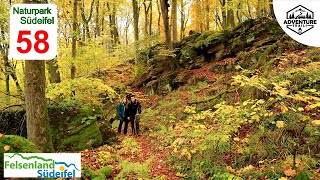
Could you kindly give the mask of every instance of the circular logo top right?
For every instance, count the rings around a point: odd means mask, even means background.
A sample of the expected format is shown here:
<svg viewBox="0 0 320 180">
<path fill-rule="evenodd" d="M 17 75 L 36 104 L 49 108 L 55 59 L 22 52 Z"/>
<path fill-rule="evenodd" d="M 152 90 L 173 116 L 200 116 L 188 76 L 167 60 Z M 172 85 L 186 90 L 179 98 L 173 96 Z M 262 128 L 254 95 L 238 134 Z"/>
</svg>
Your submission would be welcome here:
<svg viewBox="0 0 320 180">
<path fill-rule="evenodd" d="M 282 29 L 292 38 L 297 41 L 301 43 L 309 46 L 320 47 L 320 0 L 273 0 L 273 7 L 276 18 Z"/>
</svg>

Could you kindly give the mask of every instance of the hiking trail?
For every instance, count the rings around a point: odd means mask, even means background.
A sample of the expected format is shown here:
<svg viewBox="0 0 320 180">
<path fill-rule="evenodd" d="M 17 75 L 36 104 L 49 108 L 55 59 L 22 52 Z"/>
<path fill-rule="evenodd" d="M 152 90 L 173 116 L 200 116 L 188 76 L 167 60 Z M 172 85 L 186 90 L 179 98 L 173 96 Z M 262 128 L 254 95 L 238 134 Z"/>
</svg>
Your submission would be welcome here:
<svg viewBox="0 0 320 180">
<path fill-rule="evenodd" d="M 100 168 L 111 164 L 113 168 L 111 176 L 106 179 L 119 179 L 123 178 L 128 179 L 135 179 L 133 174 L 145 173 L 149 173 L 144 175 L 151 179 L 157 178 L 174 180 L 179 179 L 171 168 L 168 162 L 167 154 L 166 150 L 160 148 L 151 142 L 148 129 L 154 125 L 151 120 L 147 122 L 141 122 L 140 126 L 141 136 L 136 136 L 132 135 L 131 125 L 129 122 L 127 135 L 124 135 L 122 130 L 121 134 L 118 134 L 118 141 L 110 145 L 104 145 L 94 149 L 82 151 L 82 163 L 95 171 L 99 170 Z M 142 104 L 144 110 L 154 105 L 156 100 L 154 97 L 148 97 L 143 92 L 136 89 L 132 89 L 128 86 L 129 91 L 133 93 Z M 128 73 L 122 73 L 118 75 L 124 78 L 119 78 L 122 82 L 126 81 L 128 82 L 132 81 L 132 77 L 128 76 Z M 119 120 L 116 120 L 112 125 L 114 130 L 117 131 Z M 124 68 L 129 68 L 125 66 Z"/>
</svg>

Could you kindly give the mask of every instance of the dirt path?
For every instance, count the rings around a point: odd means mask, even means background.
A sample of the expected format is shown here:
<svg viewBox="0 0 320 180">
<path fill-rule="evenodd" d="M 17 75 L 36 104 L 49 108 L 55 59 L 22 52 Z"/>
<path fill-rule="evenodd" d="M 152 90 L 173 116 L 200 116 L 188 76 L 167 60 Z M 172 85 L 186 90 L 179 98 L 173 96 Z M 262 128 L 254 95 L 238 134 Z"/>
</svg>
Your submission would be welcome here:
<svg viewBox="0 0 320 180">
<path fill-rule="evenodd" d="M 114 179 L 122 171 L 124 167 L 123 162 L 136 163 L 143 165 L 151 158 L 151 162 L 148 167 L 149 172 L 148 176 L 152 179 L 159 177 L 161 177 L 164 179 L 172 180 L 181 179 L 175 175 L 175 174 L 168 164 L 167 153 L 166 151 L 161 149 L 152 143 L 148 136 L 148 132 L 144 132 L 141 136 L 132 136 L 131 133 L 130 123 L 128 129 L 128 133 L 125 137 L 124 134 L 118 135 L 118 142 L 111 145 L 105 145 L 98 148 L 92 150 L 82 151 L 82 163 L 88 166 L 93 170 L 97 170 L 104 166 L 108 165 L 112 165 L 113 167 L 112 177 L 107 179 Z M 143 92 L 134 92 L 137 98 L 143 104 L 144 108 L 150 107 L 153 103 L 155 97 L 150 98 L 146 96 Z M 137 148 L 127 142 L 136 142 L 139 152 L 135 152 L 134 149 Z M 142 124 L 142 129 L 149 125 L 145 124 Z M 109 160 L 106 154 L 110 154 Z M 131 179 L 131 177 L 127 177 L 127 179 Z"/>
<path fill-rule="evenodd" d="M 170 180 L 181 179 L 175 175 L 175 174 L 168 164 L 167 153 L 154 145 L 149 138 L 148 133 L 150 132 L 142 132 L 142 136 L 131 136 L 131 126 L 129 123 L 128 131 L 128 135 L 124 136 L 124 134 L 118 135 L 118 142 L 111 145 L 105 145 L 92 150 L 82 151 L 82 163 L 94 170 L 99 170 L 102 166 L 112 165 L 113 167 L 112 177 L 107 178 L 110 179 L 114 179 L 121 174 L 121 179 L 136 179 L 132 174 L 136 174 L 140 172 L 127 173 L 129 167 L 139 172 L 139 169 L 135 169 L 135 167 L 140 166 L 146 167 L 146 162 L 152 161 L 148 165 L 148 178 L 141 178 L 144 179 L 152 179 L 162 177 L 161 179 L 166 179 Z M 128 91 L 131 91 L 141 103 L 144 109 L 151 107 L 157 102 L 157 96 L 146 96 L 145 93 L 138 90 L 133 87 L 127 87 Z M 117 75 L 111 76 L 106 76 L 106 82 L 117 82 L 122 78 L 121 84 L 130 84 L 133 78 L 131 74 L 113 72 Z M 118 68 L 128 68 L 123 72 L 130 72 L 131 66 L 126 65 L 122 65 Z M 141 130 L 145 127 L 151 127 L 151 125 L 141 123 Z M 123 178 L 123 174 L 131 174 L 129 175 Z"/>
<path fill-rule="evenodd" d="M 106 145 L 100 147 L 92 150 L 80 152 L 82 153 L 82 163 L 88 166 L 93 170 L 97 170 L 104 166 L 112 164 L 113 170 L 112 177 L 107 179 L 114 179 L 122 170 L 122 166 L 119 161 L 111 159 L 103 161 L 101 160 L 104 154 L 108 153 L 113 154 L 117 154 L 125 146 L 123 143 L 124 139 L 127 138 L 134 139 L 137 143 L 140 148 L 140 152 L 137 154 L 126 153 L 124 154 L 120 154 L 122 161 L 127 161 L 131 163 L 135 163 L 144 164 L 147 160 L 151 158 L 151 163 L 149 166 L 149 177 L 151 178 L 162 177 L 169 180 L 181 179 L 176 176 L 169 166 L 167 162 L 166 152 L 153 145 L 146 134 L 139 136 L 133 136 L 129 135 L 125 136 L 123 135 L 119 135 L 119 139 L 118 143 L 114 147 L 116 148 L 111 148 Z M 110 163 L 105 163 L 109 161 Z"/>
<path fill-rule="evenodd" d="M 142 147 L 142 155 L 144 161 L 148 159 L 149 159 L 151 155 L 153 158 L 151 164 L 151 177 L 166 177 L 166 179 L 174 180 L 175 179 L 179 179 L 175 174 L 170 168 L 167 162 L 166 152 L 152 145 L 149 139 L 145 136 L 140 136 L 136 138 L 138 143 L 140 147 Z"/>
</svg>

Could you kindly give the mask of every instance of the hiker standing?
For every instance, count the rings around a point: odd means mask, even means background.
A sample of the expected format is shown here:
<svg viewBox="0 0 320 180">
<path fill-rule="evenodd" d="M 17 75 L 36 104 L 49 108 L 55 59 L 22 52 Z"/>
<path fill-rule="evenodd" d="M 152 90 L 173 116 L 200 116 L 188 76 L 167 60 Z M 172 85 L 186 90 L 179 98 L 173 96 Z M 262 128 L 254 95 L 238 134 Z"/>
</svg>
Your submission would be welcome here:
<svg viewBox="0 0 320 180">
<path fill-rule="evenodd" d="M 118 128 L 118 132 L 120 135 L 122 128 L 123 121 L 125 123 L 124 128 L 124 134 L 128 133 L 127 132 L 128 124 L 128 120 L 126 118 L 126 111 L 128 111 L 128 105 L 126 97 L 125 96 L 122 100 L 122 101 L 117 107 L 117 111 L 118 117 L 120 121 Z"/>
<path fill-rule="evenodd" d="M 128 110 L 130 115 L 130 119 L 132 130 L 132 134 L 135 135 L 139 135 L 139 127 L 140 115 L 142 108 L 142 107 L 139 101 L 138 102 L 134 95 L 131 95 L 130 100 L 130 102 L 128 106 Z"/>
</svg>

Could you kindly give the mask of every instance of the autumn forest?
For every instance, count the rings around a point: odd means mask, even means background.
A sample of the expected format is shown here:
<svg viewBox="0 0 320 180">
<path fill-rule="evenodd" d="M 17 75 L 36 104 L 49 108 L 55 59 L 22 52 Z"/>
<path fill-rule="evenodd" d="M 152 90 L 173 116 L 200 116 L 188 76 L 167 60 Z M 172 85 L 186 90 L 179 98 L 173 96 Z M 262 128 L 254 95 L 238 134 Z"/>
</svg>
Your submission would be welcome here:
<svg viewBox="0 0 320 180">
<path fill-rule="evenodd" d="M 0 178 L 4 177 L 6 165 L 3 160 L 5 153 L 81 153 L 81 179 L 222 179 L 250 179 L 311 180 L 320 178 L 320 48 L 306 46 L 292 39 L 282 30 L 275 17 L 271 0 L 0 0 Z M 23 60 L 10 58 L 10 28 L 19 28 L 10 25 L 10 8 L 16 4 L 53 4 L 57 6 L 58 26 L 58 55 L 52 60 Z"/>
</svg>

